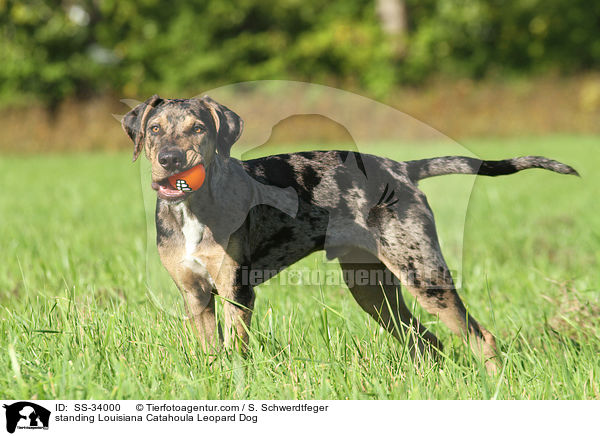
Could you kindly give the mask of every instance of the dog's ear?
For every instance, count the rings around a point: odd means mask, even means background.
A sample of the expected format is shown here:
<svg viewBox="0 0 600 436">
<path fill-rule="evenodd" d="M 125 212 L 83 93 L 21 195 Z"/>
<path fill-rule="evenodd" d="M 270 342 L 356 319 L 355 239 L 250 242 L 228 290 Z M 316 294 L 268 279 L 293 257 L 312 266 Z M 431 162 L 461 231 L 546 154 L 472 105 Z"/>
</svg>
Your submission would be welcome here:
<svg viewBox="0 0 600 436">
<path fill-rule="evenodd" d="M 164 100 L 157 95 L 154 95 L 144 102 L 138 105 L 124 116 L 121 121 L 121 125 L 134 144 L 133 161 L 135 162 L 141 152 L 145 133 L 145 127 L 146 121 L 152 109 L 156 107 Z"/>
<path fill-rule="evenodd" d="M 230 150 L 233 145 L 239 138 L 243 130 L 243 120 L 234 112 L 205 95 L 200 99 L 209 109 L 214 120 L 217 134 L 217 152 L 221 155 L 226 158 L 230 156 Z"/>
</svg>

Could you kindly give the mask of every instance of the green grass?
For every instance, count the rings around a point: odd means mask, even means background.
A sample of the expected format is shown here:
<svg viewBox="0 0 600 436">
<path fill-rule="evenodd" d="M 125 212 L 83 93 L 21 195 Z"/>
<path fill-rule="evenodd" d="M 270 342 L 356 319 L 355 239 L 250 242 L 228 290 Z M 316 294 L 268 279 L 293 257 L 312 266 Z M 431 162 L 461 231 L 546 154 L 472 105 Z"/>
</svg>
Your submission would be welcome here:
<svg viewBox="0 0 600 436">
<path fill-rule="evenodd" d="M 462 245 L 463 216 L 455 205 L 467 200 L 447 193 L 473 183 L 472 176 L 447 176 L 422 183 L 435 211 L 449 265 L 459 270 L 462 250 L 462 296 L 473 315 L 496 335 L 506 363 L 504 373 L 489 377 L 458 338 L 452 337 L 444 326 L 415 306 L 415 311 L 445 343 L 446 357 L 439 363 L 427 361 L 414 364 L 408 357 L 405 348 L 385 333 L 359 308 L 342 286 L 280 286 L 276 280 L 259 287 L 248 357 L 223 352 L 210 366 L 198 349 L 185 322 L 157 308 L 145 294 L 146 226 L 138 166 L 130 164 L 130 154 L 82 154 L 0 158 L 0 245 L 3 254 L 0 270 L 0 398 L 35 398 L 312 399 L 600 399 L 600 215 L 597 210 L 600 188 L 598 137 L 555 136 L 543 138 L 474 141 L 466 145 L 482 157 L 495 158 L 538 153 L 573 164 L 582 174 L 581 179 L 535 170 L 503 178 L 477 178 L 468 204 Z M 414 149 L 381 144 L 368 151 L 398 159 L 411 158 Z M 322 271 L 337 267 L 315 254 L 294 267 Z M 436 156 L 443 151 L 434 145 L 418 149 L 423 155 Z"/>
</svg>

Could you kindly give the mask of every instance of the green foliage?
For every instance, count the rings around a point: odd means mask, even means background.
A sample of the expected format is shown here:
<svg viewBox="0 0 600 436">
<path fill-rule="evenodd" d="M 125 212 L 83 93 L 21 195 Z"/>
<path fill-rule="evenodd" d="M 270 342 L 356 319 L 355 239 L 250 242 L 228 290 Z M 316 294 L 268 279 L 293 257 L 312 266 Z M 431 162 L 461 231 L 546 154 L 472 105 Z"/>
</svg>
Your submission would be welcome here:
<svg viewBox="0 0 600 436">
<path fill-rule="evenodd" d="M 410 45 L 405 62 L 407 79 L 418 80 L 432 72 L 447 73 L 472 77 L 480 77 L 492 71 L 544 72 L 550 70 L 571 72 L 600 66 L 600 42 L 599 36 L 600 3 L 583 0 L 520 0 L 508 2 L 504 0 L 446 0 L 432 1 L 408 0 L 412 29 L 410 39 Z"/>
<path fill-rule="evenodd" d="M 73 0 L 30 0 L 26 2 L 1 0 L 0 8 L 0 99 L 5 101 L 29 96 L 53 103 L 70 96 L 83 96 L 110 91 L 129 96 L 141 96 L 160 91 L 171 95 L 192 92 L 227 83 L 263 79 L 294 79 L 358 88 L 381 97 L 398 83 L 421 81 L 433 72 L 478 78 L 492 71 L 536 72 L 549 70 L 572 71 L 600 66 L 600 40 L 597 36 L 600 3 L 581 0 L 438 0 L 406 0 L 409 31 L 405 36 L 385 35 L 376 16 L 374 0 L 349 0 L 341 2 L 322 0 L 246 0 L 238 1 L 174 0 L 168 3 L 152 0 Z"/>
</svg>

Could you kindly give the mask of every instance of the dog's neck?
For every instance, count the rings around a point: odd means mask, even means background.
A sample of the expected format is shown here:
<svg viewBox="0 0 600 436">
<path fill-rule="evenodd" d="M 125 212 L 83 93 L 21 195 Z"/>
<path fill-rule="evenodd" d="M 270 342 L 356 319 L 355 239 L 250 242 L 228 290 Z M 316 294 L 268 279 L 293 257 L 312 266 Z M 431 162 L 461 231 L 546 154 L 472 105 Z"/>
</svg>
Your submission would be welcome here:
<svg viewBox="0 0 600 436">
<path fill-rule="evenodd" d="M 214 239 L 226 245 L 230 235 L 243 224 L 252 203 L 252 190 L 248 180 L 249 176 L 244 172 L 239 161 L 231 158 L 225 159 L 217 156 L 206 169 L 206 177 L 204 185 L 181 202 L 177 203 L 171 203 L 159 199 L 158 207 L 167 209 L 185 233 L 186 244 L 194 244 L 200 241 L 195 241 L 191 234 L 197 230 L 209 228 L 213 235 Z"/>
<path fill-rule="evenodd" d="M 168 207 L 174 215 L 192 217 L 202 225 L 209 228 L 217 239 L 227 240 L 232 233 L 239 229 L 246 219 L 250 210 L 255 206 L 264 204 L 281 210 L 291 216 L 295 216 L 298 208 L 298 201 L 297 194 L 293 188 L 281 188 L 261 183 L 254 179 L 247 173 L 239 160 L 232 158 L 223 158 L 217 155 L 211 164 L 207 167 L 205 184 L 179 204 L 171 204 L 159 199 L 159 207 Z M 185 214 L 181 213 L 185 208 Z"/>
<path fill-rule="evenodd" d="M 239 160 L 232 158 L 226 158 L 216 155 L 206 171 L 206 183 L 184 201 L 195 216 L 202 222 L 211 227 L 220 225 L 237 211 L 243 211 L 245 215 L 251 206 L 253 198 L 252 180 L 243 169 Z"/>
</svg>

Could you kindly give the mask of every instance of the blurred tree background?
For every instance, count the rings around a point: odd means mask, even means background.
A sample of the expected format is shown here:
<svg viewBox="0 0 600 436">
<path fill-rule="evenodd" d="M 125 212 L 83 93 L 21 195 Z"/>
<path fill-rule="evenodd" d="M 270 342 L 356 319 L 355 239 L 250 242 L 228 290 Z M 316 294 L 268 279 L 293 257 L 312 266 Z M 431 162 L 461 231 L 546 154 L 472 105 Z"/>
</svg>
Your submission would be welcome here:
<svg viewBox="0 0 600 436">
<path fill-rule="evenodd" d="M 0 0 L 0 131 L 0 150 L 7 152 L 120 149 L 129 146 L 111 114 L 127 111 L 120 98 L 143 100 L 155 93 L 170 97 L 191 97 L 223 85 L 262 79 L 296 80 L 336 87 L 380 100 L 456 139 L 475 137 L 555 133 L 600 133 L 600 2 L 583 0 L 170 0 Z M 235 109 L 243 111 L 264 103 L 246 98 L 235 102 Z M 296 128 L 298 143 L 307 140 L 300 133 L 322 127 Z"/>
<path fill-rule="evenodd" d="M 176 95 L 233 82 L 261 79 L 289 79 L 309 81 L 354 89 L 379 98 L 400 85 L 421 83 L 429 78 L 439 76 L 475 79 L 518 75 L 565 74 L 594 70 L 600 68 L 600 2 L 584 0 L 278 0 L 161 1 L 157 0 L 0 0 L 0 104 L 37 101 L 53 106 L 65 99 L 111 94 L 134 97 L 151 95 L 158 87 L 165 93 Z"/>
</svg>

